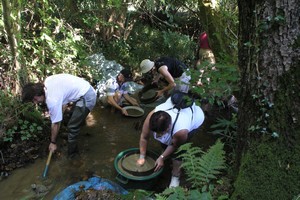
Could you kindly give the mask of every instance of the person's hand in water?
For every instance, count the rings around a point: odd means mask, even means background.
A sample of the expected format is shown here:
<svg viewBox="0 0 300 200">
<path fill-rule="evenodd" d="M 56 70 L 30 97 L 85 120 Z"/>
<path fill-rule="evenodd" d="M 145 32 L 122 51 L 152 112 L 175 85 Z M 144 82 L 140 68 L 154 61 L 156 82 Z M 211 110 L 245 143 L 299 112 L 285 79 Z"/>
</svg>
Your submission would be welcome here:
<svg viewBox="0 0 300 200">
<path fill-rule="evenodd" d="M 126 109 L 122 108 L 122 114 L 126 116 L 128 116 L 128 113 Z"/>
<path fill-rule="evenodd" d="M 163 90 L 158 90 L 157 93 L 156 98 L 158 98 L 162 96 L 163 96 L 164 92 Z"/>
<path fill-rule="evenodd" d="M 155 172 L 159 170 L 164 166 L 164 162 L 163 157 L 160 156 L 156 161 L 155 164 L 155 169 L 154 170 Z"/>
<path fill-rule="evenodd" d="M 138 166 L 143 166 L 145 162 L 145 156 L 144 155 L 140 155 L 140 156 L 136 163 Z"/>
</svg>

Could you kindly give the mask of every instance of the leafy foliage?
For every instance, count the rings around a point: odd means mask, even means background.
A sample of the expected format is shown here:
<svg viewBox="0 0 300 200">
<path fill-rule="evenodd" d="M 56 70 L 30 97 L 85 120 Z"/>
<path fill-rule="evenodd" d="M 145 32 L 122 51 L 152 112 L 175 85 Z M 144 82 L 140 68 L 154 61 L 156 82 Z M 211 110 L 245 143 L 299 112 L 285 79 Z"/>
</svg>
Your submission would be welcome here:
<svg viewBox="0 0 300 200">
<path fill-rule="evenodd" d="M 42 81 L 45 76 L 58 73 L 69 73 L 77 75 L 83 73 L 86 69 L 82 70 L 80 63 L 87 55 L 88 49 L 85 41 L 81 34 L 81 29 L 74 28 L 63 19 L 59 17 L 57 8 L 51 1 L 43 1 L 43 3 L 28 2 L 20 12 L 22 13 L 21 17 L 22 23 L 22 33 L 20 36 L 19 51 L 22 58 L 21 64 L 23 67 L 23 71 L 26 71 L 29 75 L 29 79 L 33 81 L 41 80 Z"/>
<path fill-rule="evenodd" d="M 224 144 L 217 140 L 215 145 L 210 148 L 207 152 L 203 154 L 202 150 L 198 147 L 192 147 L 190 143 L 183 145 L 179 148 L 179 151 L 187 151 L 180 156 L 183 160 L 182 168 L 187 172 L 188 178 L 192 183 L 194 187 L 199 188 L 204 186 L 208 186 L 213 179 L 217 179 L 217 175 L 221 173 L 221 170 L 225 168 L 225 153 L 223 149 Z M 200 157 L 197 156 L 202 153 L 203 155 Z"/>
<path fill-rule="evenodd" d="M 210 103 L 216 103 L 220 106 L 223 102 L 222 99 L 231 95 L 238 91 L 238 85 L 239 75 L 236 66 L 234 66 L 219 64 L 211 65 L 213 64 L 204 63 L 199 66 L 198 65 L 196 70 L 191 70 L 192 79 L 192 83 L 198 84 L 192 88 L 192 92 L 199 94 L 203 98 L 209 100 Z"/>
<path fill-rule="evenodd" d="M 232 118 L 228 120 L 228 119 L 222 118 L 218 118 L 217 117 L 216 122 L 210 127 L 214 130 L 210 133 L 221 136 L 226 145 L 230 147 L 230 151 L 234 153 L 237 139 L 237 114 L 233 113 L 232 116 Z"/>
<path fill-rule="evenodd" d="M 126 195 L 122 195 L 122 199 L 126 200 L 139 199 L 147 199 L 154 193 L 150 191 L 140 190 L 142 189 L 135 189 L 137 190 L 128 191 L 130 192 Z"/>
<path fill-rule="evenodd" d="M 181 187 L 171 188 L 167 188 L 161 193 L 156 195 L 158 200 L 188 199 L 204 199 L 208 200 L 213 199 L 213 192 L 215 189 L 214 185 L 212 181 L 218 179 L 217 175 L 221 174 L 221 170 L 225 169 L 225 153 L 223 149 L 224 146 L 223 143 L 218 140 L 207 152 L 202 151 L 200 147 L 192 147 L 191 143 L 184 144 L 177 150 L 183 153 L 178 157 L 182 158 L 183 162 L 181 166 L 185 171 L 188 177 L 187 181 L 188 180 L 192 182 L 193 188 L 191 189 L 185 189 Z M 218 199 L 226 199 L 229 198 L 225 195 L 220 195 Z"/>
<path fill-rule="evenodd" d="M 171 56 L 183 61 L 187 64 L 191 64 L 194 57 L 193 49 L 197 48 L 195 44 L 189 37 L 178 32 L 164 31 L 155 30 L 149 26 L 147 26 L 140 24 L 136 24 L 131 34 L 127 40 L 114 40 L 107 44 L 107 46 L 103 48 L 106 57 L 110 59 L 116 60 L 120 63 L 124 65 L 128 65 L 132 68 L 137 69 L 141 61 L 146 58 L 155 59 L 162 56 Z"/>
<path fill-rule="evenodd" d="M 173 56 L 183 61 L 188 65 L 192 67 L 196 45 L 191 35 L 185 35 L 188 31 L 183 31 L 188 24 L 182 23 L 182 27 L 178 27 L 175 17 L 180 20 L 184 16 L 192 14 L 208 14 L 200 9 L 202 2 L 193 0 L 187 1 L 152 1 L 140 0 L 133 2 L 116 0 L 100 1 L 60 1 L 56 0 L 52 1 L 45 0 L 41 2 L 28 2 L 21 7 L 22 31 L 20 49 L 23 59 L 21 65 L 26 67 L 32 81 L 43 80 L 45 76 L 57 73 L 68 73 L 93 78 L 95 72 L 83 63 L 84 59 L 92 51 L 104 51 L 105 56 L 122 64 L 137 69 L 141 60 L 147 58 L 153 59 L 163 56 Z M 216 71 L 204 65 L 195 71 L 191 71 L 195 83 L 199 78 L 199 69 L 204 69 L 201 79 L 203 83 L 202 87 L 194 87 L 195 92 L 213 102 L 235 91 L 236 82 L 238 74 L 235 68 L 223 65 L 216 65 Z M 40 113 L 28 105 L 20 105 L 18 101 L 13 99 L 12 103 L 1 98 L 1 108 L 6 108 L 7 116 L 0 114 L 1 130 L 7 131 L 7 141 L 13 139 L 16 133 L 23 131 L 24 139 L 30 138 L 32 132 L 38 132 L 39 127 L 35 125 L 35 121 Z M 198 190 L 182 191 L 174 191 L 171 198 L 187 196 L 193 199 L 193 196 L 209 198 L 210 193 L 204 191 L 212 189 L 210 180 L 215 179 L 220 169 L 216 169 L 207 164 L 213 161 L 203 155 L 203 159 L 198 161 L 196 154 L 206 154 L 200 150 L 190 148 L 190 162 L 194 161 L 207 163 L 197 172 L 198 163 L 194 164 L 195 171 L 190 176 L 190 181 L 196 181 L 197 173 L 201 173 L 203 188 L 200 193 Z M 123 28 L 122 24 L 112 20 L 115 15 L 123 16 L 126 22 L 131 21 L 127 12 L 128 2 L 139 8 L 134 20 L 139 20 L 134 25 L 128 37 L 123 36 L 124 32 L 119 31 Z M 228 19 L 238 15 L 223 5 L 223 16 L 230 15 L 229 17 L 216 17 L 214 22 L 222 18 L 227 30 L 226 35 L 231 35 Z M 213 40 L 213 44 L 220 42 L 220 46 L 225 47 L 230 46 L 223 43 L 225 39 L 222 31 L 211 31 L 217 40 Z M 7 61 L 10 55 L 7 45 L 1 41 L 1 45 L 0 62 Z M 228 52 L 226 48 L 214 48 L 224 60 L 236 61 L 236 57 L 224 55 Z M 198 16 L 196 23 L 203 25 L 205 16 Z M 235 47 L 237 41 L 232 37 L 231 49 Z M 146 15 L 151 16 L 149 21 L 141 20 Z M 4 33 L 2 29 L 2 21 L 0 21 L 0 31 Z M 68 3 L 76 4 L 68 8 Z M 221 3 L 232 2 L 236 0 L 229 0 Z M 164 19 L 160 18 L 159 14 L 163 14 Z M 208 152 L 212 158 L 214 153 Z M 187 168 L 193 166 L 186 163 Z M 112 28 L 116 31 L 108 31 Z"/>
<path fill-rule="evenodd" d="M 0 125 L 1 139 L 6 142 L 11 142 L 17 137 L 23 140 L 26 140 L 39 134 L 42 130 L 42 126 L 38 125 L 39 124 L 43 125 L 43 121 L 41 113 L 31 104 L 23 104 L 16 98 L 13 95 L 0 91 L 0 110 L 3 110 L 0 113 Z"/>
<path fill-rule="evenodd" d="M 179 200 L 177 199 L 184 200 L 190 200 L 194 199 L 201 200 L 211 200 L 213 199 L 211 194 L 208 192 L 204 192 L 202 193 L 195 189 L 188 190 L 181 187 L 176 187 L 178 188 L 168 188 L 165 190 L 160 194 L 156 194 L 156 200 Z"/>
<path fill-rule="evenodd" d="M 37 125 L 37 123 L 30 123 L 29 121 L 25 120 L 18 120 L 18 124 L 7 130 L 3 140 L 5 142 L 13 142 L 13 140 L 18 134 L 22 141 L 23 140 L 28 140 L 34 138 L 38 137 L 37 136 L 43 129 L 42 127 Z"/>
<path fill-rule="evenodd" d="M 234 112 L 232 119 L 230 120 L 229 120 L 222 118 L 217 118 L 216 123 L 211 126 L 211 128 L 216 129 L 211 132 L 211 133 L 216 134 L 223 135 L 221 136 L 232 138 L 230 139 L 234 139 L 234 136 L 233 136 L 237 128 L 237 123 L 236 125 L 237 120 L 237 116 Z"/>
<path fill-rule="evenodd" d="M 19 1 L 20 4 L 25 4 L 20 7 L 14 7 L 14 12 L 21 12 L 20 18 L 21 20 L 19 26 L 22 27 L 19 37 L 18 50 L 20 57 L 19 63 L 22 68 L 16 72 L 10 69 L 14 68 L 11 57 L 10 44 L 6 41 L 7 35 L 2 26 L 4 23 L 0 19 L 0 31 L 6 37 L 1 37 L 0 43 L 1 51 L 0 56 L 1 70 L 0 87 L 10 91 L 15 89 L 19 79 L 25 80 L 20 86 L 28 81 L 42 81 L 49 75 L 60 73 L 68 73 L 80 76 L 90 80 L 96 73 L 94 69 L 86 65 L 85 59 L 90 53 L 90 48 L 87 40 L 83 37 L 85 32 L 82 27 L 72 26 L 68 20 L 64 19 L 60 9 L 53 1 L 46 1 L 40 2 L 29 2 Z"/>
</svg>

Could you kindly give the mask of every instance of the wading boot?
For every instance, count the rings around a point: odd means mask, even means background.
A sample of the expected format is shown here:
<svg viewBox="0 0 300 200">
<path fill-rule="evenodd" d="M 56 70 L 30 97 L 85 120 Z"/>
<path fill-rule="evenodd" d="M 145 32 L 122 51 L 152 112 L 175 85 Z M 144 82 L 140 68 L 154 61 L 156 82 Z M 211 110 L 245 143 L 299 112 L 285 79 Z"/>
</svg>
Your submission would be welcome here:
<svg viewBox="0 0 300 200">
<path fill-rule="evenodd" d="M 178 187 L 180 183 L 180 178 L 175 176 L 173 176 L 171 177 L 171 181 L 169 187 L 169 188 Z"/>
<path fill-rule="evenodd" d="M 79 151 L 78 146 L 76 142 L 71 142 L 73 143 L 68 143 L 68 158 L 74 159 L 72 158 L 76 157 L 76 155 L 79 155 Z"/>
</svg>

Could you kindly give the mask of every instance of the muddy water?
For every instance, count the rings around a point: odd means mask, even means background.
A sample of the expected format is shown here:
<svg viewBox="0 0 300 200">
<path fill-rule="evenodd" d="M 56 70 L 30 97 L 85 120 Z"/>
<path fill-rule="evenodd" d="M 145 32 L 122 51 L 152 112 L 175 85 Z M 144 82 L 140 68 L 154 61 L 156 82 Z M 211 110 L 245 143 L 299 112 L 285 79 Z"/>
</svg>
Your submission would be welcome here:
<svg viewBox="0 0 300 200">
<path fill-rule="evenodd" d="M 88 116 L 86 125 L 81 130 L 79 147 L 81 152 L 80 157 L 74 160 L 70 160 L 66 158 L 67 146 L 61 137 L 58 141 L 59 149 L 52 157 L 47 178 L 41 178 L 44 170 L 47 158 L 38 159 L 33 163 L 21 169 L 14 170 L 8 178 L 0 181 L 0 199 L 6 200 L 32 199 L 41 196 L 36 199 L 51 199 L 62 190 L 68 186 L 79 181 L 84 180 L 93 175 L 96 175 L 110 180 L 116 182 L 117 173 L 114 167 L 114 160 L 118 153 L 130 148 L 138 147 L 140 131 L 135 128 L 152 108 L 145 108 L 145 116 L 138 118 L 126 117 L 117 112 L 113 113 L 109 108 L 104 108 L 100 106 L 96 106 L 92 113 Z M 205 123 L 203 127 L 200 131 L 193 139 L 194 144 L 199 145 L 205 148 L 212 144 L 214 140 L 211 135 L 206 133 Z M 157 152 L 161 151 L 160 145 L 151 138 L 149 145 L 149 149 Z M 33 183 L 39 188 L 40 193 L 34 192 L 32 188 Z M 42 193 L 44 190 L 49 191 L 46 195 Z"/>
</svg>

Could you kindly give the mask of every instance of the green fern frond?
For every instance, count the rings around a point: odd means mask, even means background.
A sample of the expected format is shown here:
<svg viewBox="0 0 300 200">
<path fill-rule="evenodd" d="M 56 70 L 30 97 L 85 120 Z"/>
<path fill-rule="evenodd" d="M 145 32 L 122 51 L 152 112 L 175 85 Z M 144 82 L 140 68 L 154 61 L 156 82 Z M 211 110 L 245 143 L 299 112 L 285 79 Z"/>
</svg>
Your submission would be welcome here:
<svg viewBox="0 0 300 200">
<path fill-rule="evenodd" d="M 217 178 L 217 175 L 221 173 L 221 170 L 225 168 L 225 151 L 223 150 L 224 144 L 218 140 L 207 152 L 202 151 L 200 147 L 192 147 L 192 143 L 183 144 L 179 149 L 179 151 L 186 151 L 179 156 L 181 157 L 183 162 L 181 166 L 185 171 L 188 177 L 187 180 L 191 182 L 195 188 L 200 188 L 205 185 L 209 184 L 210 181 Z"/>
<path fill-rule="evenodd" d="M 197 154 L 201 154 L 205 152 L 199 147 L 192 147 L 192 143 L 187 143 L 181 146 L 180 147 L 178 150 L 178 152 L 182 151 L 183 152 L 181 156 L 182 158 L 186 156 L 196 156 Z"/>
<path fill-rule="evenodd" d="M 183 189 L 185 188 L 179 187 L 175 188 L 168 188 L 164 190 L 161 194 L 155 194 L 157 200 L 174 200 L 183 199 L 181 200 L 187 199 L 184 197 L 188 194 L 185 193 L 189 192 Z"/>
</svg>

